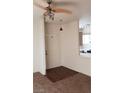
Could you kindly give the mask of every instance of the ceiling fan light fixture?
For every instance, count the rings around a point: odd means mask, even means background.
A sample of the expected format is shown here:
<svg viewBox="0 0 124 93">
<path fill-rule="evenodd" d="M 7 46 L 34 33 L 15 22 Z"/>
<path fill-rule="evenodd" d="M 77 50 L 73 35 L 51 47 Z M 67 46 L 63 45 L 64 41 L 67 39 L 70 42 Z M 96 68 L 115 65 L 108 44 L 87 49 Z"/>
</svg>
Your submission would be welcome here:
<svg viewBox="0 0 124 93">
<path fill-rule="evenodd" d="M 51 19 L 54 20 L 54 13 L 50 12 L 48 15 L 50 20 Z"/>
<path fill-rule="evenodd" d="M 54 16 L 55 14 L 51 11 L 47 11 L 44 15 L 45 19 L 46 18 L 48 17 L 50 20 L 54 20 Z"/>
</svg>

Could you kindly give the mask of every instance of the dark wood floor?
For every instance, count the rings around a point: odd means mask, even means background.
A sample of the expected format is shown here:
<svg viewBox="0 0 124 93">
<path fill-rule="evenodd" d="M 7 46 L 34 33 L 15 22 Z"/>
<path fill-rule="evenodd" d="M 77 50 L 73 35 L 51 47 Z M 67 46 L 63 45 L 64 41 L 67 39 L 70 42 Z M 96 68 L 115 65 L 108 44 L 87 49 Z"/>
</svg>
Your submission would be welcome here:
<svg viewBox="0 0 124 93">
<path fill-rule="evenodd" d="M 46 75 L 48 79 L 49 79 L 53 82 L 59 81 L 60 80 L 65 79 L 74 75 L 78 73 L 78 72 L 72 70 L 62 66 L 58 67 L 57 67 L 49 69 L 46 71 L 48 73 Z"/>
</svg>

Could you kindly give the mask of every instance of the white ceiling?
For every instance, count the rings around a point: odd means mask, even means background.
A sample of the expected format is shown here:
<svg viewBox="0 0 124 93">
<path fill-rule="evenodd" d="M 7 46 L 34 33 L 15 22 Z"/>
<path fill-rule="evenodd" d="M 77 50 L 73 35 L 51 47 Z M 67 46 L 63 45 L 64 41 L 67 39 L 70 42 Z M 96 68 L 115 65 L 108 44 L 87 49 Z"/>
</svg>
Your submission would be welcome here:
<svg viewBox="0 0 124 93">
<path fill-rule="evenodd" d="M 72 5 L 67 5 L 63 4 L 55 6 L 53 7 L 56 7 L 70 10 L 71 12 L 72 10 L 72 14 L 71 15 L 67 14 L 59 13 L 55 13 L 55 20 L 53 21 L 47 20 L 47 22 L 53 22 L 57 23 L 61 21 L 59 20 L 62 19 L 64 23 L 65 22 L 71 21 L 77 19 L 81 19 L 82 21 L 83 22 L 90 23 L 91 9 L 91 0 L 53 0 L 53 2 L 63 2 L 72 3 Z M 45 11 L 35 6 L 34 6 L 33 10 L 34 9 L 33 13 L 34 19 L 37 17 L 41 16 Z M 33 0 L 36 2 L 42 5 L 43 6 L 47 7 L 46 0 Z"/>
</svg>

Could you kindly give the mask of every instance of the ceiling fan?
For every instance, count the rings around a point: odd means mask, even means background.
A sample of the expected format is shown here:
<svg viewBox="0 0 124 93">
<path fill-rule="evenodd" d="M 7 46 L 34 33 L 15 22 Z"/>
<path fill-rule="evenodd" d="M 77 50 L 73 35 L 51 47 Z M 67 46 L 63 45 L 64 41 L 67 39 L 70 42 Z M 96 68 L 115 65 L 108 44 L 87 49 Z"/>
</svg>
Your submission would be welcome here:
<svg viewBox="0 0 124 93">
<path fill-rule="evenodd" d="M 55 5 L 52 3 L 55 3 L 51 0 L 47 0 L 47 2 L 48 6 L 46 7 L 43 6 L 35 2 L 34 1 L 34 5 L 47 11 L 44 13 L 45 18 L 46 16 L 50 17 L 48 18 L 54 20 L 54 17 L 55 13 L 61 13 L 72 14 L 72 12 L 68 10 L 60 8 L 56 8 L 52 7 Z"/>
</svg>

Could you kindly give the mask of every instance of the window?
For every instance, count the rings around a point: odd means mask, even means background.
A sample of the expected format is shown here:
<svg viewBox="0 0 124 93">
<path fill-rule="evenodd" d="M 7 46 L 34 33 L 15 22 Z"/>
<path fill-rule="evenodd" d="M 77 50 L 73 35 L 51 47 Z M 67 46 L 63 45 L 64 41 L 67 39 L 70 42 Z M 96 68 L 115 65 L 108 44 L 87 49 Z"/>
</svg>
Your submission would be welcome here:
<svg viewBox="0 0 124 93">
<path fill-rule="evenodd" d="M 91 42 L 91 38 L 89 34 L 88 35 L 84 35 L 82 36 L 83 38 L 83 44 L 90 44 Z"/>
<path fill-rule="evenodd" d="M 86 54 L 90 54 L 91 52 L 91 37 L 90 24 L 86 24 L 82 29 L 81 27 L 79 31 L 79 35 L 80 49 L 80 54 L 85 53 Z"/>
<path fill-rule="evenodd" d="M 83 50 L 86 51 L 91 49 L 91 35 L 90 34 L 84 35 L 86 34 L 82 35 L 83 39 L 82 37 L 83 41 L 82 39 L 83 43 Z"/>
</svg>

